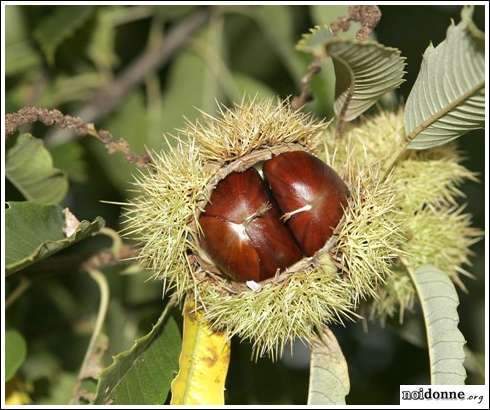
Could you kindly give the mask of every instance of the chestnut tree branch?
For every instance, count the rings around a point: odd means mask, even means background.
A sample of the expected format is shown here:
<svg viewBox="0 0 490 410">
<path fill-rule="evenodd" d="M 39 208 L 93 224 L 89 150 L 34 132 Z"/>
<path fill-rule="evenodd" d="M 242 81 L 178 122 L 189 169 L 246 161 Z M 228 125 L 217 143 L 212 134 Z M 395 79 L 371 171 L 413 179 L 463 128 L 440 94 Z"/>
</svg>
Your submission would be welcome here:
<svg viewBox="0 0 490 410">
<path fill-rule="evenodd" d="M 200 9 L 185 19 L 169 31 L 164 40 L 152 44 L 135 59 L 121 74 L 97 91 L 86 105 L 74 115 L 88 122 L 94 122 L 110 113 L 121 103 L 131 90 L 143 82 L 148 73 L 156 70 L 167 63 L 177 50 L 185 44 L 195 32 L 201 28 L 209 19 L 211 12 L 211 8 L 207 7 Z M 46 145 L 57 145 L 67 141 L 77 135 L 76 133 L 56 132 L 46 136 Z"/>
<path fill-rule="evenodd" d="M 6 114 L 5 123 L 6 137 L 16 132 L 18 128 L 26 124 L 37 122 L 41 122 L 47 126 L 56 126 L 60 128 L 70 130 L 77 135 L 89 135 L 94 137 L 104 144 L 110 155 L 118 151 L 123 154 L 127 161 L 141 167 L 146 165 L 150 160 L 149 154 L 138 155 L 131 152 L 128 142 L 122 138 L 115 139 L 108 130 L 96 130 L 93 124 L 85 122 L 81 118 L 63 114 L 59 110 L 36 107 L 24 107 L 14 113 L 10 113 Z"/>
</svg>

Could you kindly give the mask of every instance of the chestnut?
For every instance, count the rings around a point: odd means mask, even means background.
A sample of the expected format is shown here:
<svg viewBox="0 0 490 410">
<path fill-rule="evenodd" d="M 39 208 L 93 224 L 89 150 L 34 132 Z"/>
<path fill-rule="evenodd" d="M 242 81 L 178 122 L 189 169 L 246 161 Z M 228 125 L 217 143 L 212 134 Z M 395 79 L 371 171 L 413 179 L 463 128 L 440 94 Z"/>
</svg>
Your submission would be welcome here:
<svg viewBox="0 0 490 410">
<path fill-rule="evenodd" d="M 212 193 L 209 201 L 199 219 L 203 234 L 201 245 L 220 269 L 224 273 L 237 281 L 244 281 L 253 280 L 258 282 L 273 276 L 278 272 L 300 260 L 303 256 L 293 237 L 285 225 L 281 222 L 279 210 L 268 192 L 267 188 L 256 169 L 251 168 L 243 172 L 233 172 L 220 181 Z"/>
<path fill-rule="evenodd" d="M 265 162 L 263 166 L 264 174 L 274 197 L 283 213 L 283 217 L 304 254 L 310 256 L 324 246 L 326 242 L 332 235 L 335 228 L 343 216 L 343 208 L 347 202 L 349 191 L 346 185 L 334 170 L 317 158 L 303 151 L 291 151 L 282 153 Z"/>
</svg>

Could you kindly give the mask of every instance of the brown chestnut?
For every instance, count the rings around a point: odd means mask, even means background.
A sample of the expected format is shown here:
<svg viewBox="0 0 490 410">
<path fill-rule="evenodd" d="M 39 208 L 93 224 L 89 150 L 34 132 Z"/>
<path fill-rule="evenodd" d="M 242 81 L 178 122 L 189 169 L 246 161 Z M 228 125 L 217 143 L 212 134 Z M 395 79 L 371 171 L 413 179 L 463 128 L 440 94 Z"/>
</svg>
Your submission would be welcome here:
<svg viewBox="0 0 490 410">
<path fill-rule="evenodd" d="M 279 154 L 264 163 L 263 170 L 273 195 L 283 213 L 283 217 L 305 255 L 310 256 L 323 247 L 332 234 L 343 215 L 343 208 L 346 204 L 349 194 L 347 186 L 334 170 L 317 158 L 303 151 L 292 151 Z"/>
<path fill-rule="evenodd" d="M 233 172 L 219 182 L 213 191 L 209 201 L 199 219 L 200 224 L 204 234 L 200 243 L 220 269 L 226 274 L 238 281 L 245 281 L 249 280 L 260 281 L 274 276 L 276 272 L 280 271 L 293 264 L 302 258 L 302 254 L 293 237 L 287 228 L 281 221 L 279 212 L 258 172 L 253 167 L 243 172 Z"/>
</svg>

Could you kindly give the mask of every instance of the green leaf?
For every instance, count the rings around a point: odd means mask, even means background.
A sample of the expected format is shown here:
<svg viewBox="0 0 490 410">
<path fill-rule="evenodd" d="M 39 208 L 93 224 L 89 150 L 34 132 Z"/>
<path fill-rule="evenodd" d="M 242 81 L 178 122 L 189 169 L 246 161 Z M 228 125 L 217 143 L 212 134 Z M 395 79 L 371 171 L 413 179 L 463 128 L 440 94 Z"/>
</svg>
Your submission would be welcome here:
<svg viewBox="0 0 490 410">
<path fill-rule="evenodd" d="M 430 45 L 425 52 L 420 71 L 408 98 L 405 110 L 405 129 L 409 143 L 408 147 L 412 149 L 426 149 L 447 143 L 461 136 L 471 130 L 484 127 L 485 113 L 485 97 L 484 93 L 485 79 L 485 65 L 484 42 L 476 30 L 471 19 L 471 9 L 464 9 L 462 21 L 457 25 L 452 24 L 448 29 L 446 39 L 436 47 Z"/>
<path fill-rule="evenodd" d="M 171 305 L 167 305 L 156 324 L 148 334 L 136 340 L 131 349 L 114 356 L 113 363 L 102 372 L 97 389 L 96 404 L 163 404 L 169 392 L 171 380 L 178 369 L 178 362 L 181 342 L 179 329 L 174 319 L 167 316 Z"/>
<path fill-rule="evenodd" d="M 54 165 L 65 172 L 71 180 L 81 183 L 87 181 L 87 165 L 83 158 L 84 151 L 81 145 L 75 141 L 64 143 L 64 144 L 57 145 L 50 149 Z"/>
<path fill-rule="evenodd" d="M 349 392 L 350 388 L 350 383 L 347 363 L 340 347 L 334 335 L 328 327 L 324 327 L 321 338 L 316 337 L 312 344 L 310 367 L 310 374 L 308 398 L 308 405 L 345 405 L 345 398 Z"/>
<path fill-rule="evenodd" d="M 6 175 L 8 179 L 23 195 L 27 200 L 45 204 L 54 204 L 60 202 L 66 195 L 68 188 L 68 182 L 64 173 L 58 169 L 53 167 L 53 162 L 49 151 L 45 148 L 42 140 L 36 138 L 29 134 L 22 134 L 9 139 L 6 154 Z"/>
<path fill-rule="evenodd" d="M 14 330 L 8 330 L 5 334 L 5 380 L 8 381 L 12 378 L 23 363 L 26 357 L 27 350 L 26 343 L 22 335 L 18 331 Z"/>
<path fill-rule="evenodd" d="M 90 98 L 93 94 L 95 90 L 105 84 L 106 79 L 100 73 L 92 71 L 87 71 L 79 74 L 71 75 L 59 75 L 52 81 L 48 83 L 46 88 L 40 97 L 37 103 L 39 106 L 56 108 L 57 107 L 68 102 L 79 101 L 84 101 Z"/>
<path fill-rule="evenodd" d="M 256 97 L 260 99 L 273 98 L 277 95 L 274 90 L 270 88 L 267 84 L 263 83 L 256 79 L 252 77 L 236 72 L 232 74 L 234 83 L 238 90 L 239 98 L 242 98 L 243 96 Z M 240 103 L 240 100 L 235 101 Z"/>
<path fill-rule="evenodd" d="M 209 49 L 212 49 L 214 54 L 221 59 L 222 37 L 219 26 L 212 25 L 199 36 L 193 43 L 192 48 L 184 49 L 176 59 L 169 74 L 168 82 L 169 86 L 162 99 L 161 116 L 161 132 L 157 135 L 150 135 L 149 146 L 157 149 L 165 147 L 165 141 L 162 137 L 162 133 L 175 133 L 175 129 L 182 128 L 185 124 L 185 119 L 193 121 L 200 116 L 199 109 L 211 114 L 217 110 L 216 102 L 221 99 L 222 91 L 219 85 L 220 81 L 217 72 L 210 67 L 206 58 Z M 206 48 L 201 47 L 206 44 Z"/>
<path fill-rule="evenodd" d="M 33 35 L 39 44 L 47 59 L 48 63 L 53 64 L 56 50 L 62 43 L 66 39 L 73 35 L 75 31 L 81 27 L 91 16 L 95 8 L 92 6 L 57 6 L 50 15 L 43 19 L 36 28 Z"/>
<path fill-rule="evenodd" d="M 5 42 L 5 69 L 6 75 L 13 75 L 23 72 L 40 65 L 41 61 L 40 57 L 29 43 L 28 33 L 21 6 L 12 6 L 10 5 L 5 7 L 5 19 L 6 23 Z"/>
<path fill-rule="evenodd" d="M 312 54 L 319 63 L 321 68 L 320 72 L 313 77 L 311 83 L 311 90 L 314 97 L 314 110 L 320 115 L 325 115 L 328 119 L 334 116 L 335 89 L 336 83 L 334 65 L 331 58 L 326 57 L 325 46 L 326 42 L 332 38 L 332 34 L 329 25 L 341 17 L 348 15 L 348 6 L 344 5 L 311 5 L 310 12 L 313 21 L 318 25 L 304 35 L 297 45 L 297 49 L 304 52 Z M 360 27 L 359 23 L 355 22 L 350 25 L 348 32 L 338 33 L 337 35 L 344 39 L 354 39 L 357 32 Z"/>
<path fill-rule="evenodd" d="M 144 152 L 145 145 L 148 145 L 148 126 L 147 111 L 143 95 L 140 90 L 136 90 L 127 96 L 123 104 L 118 111 L 113 113 L 104 123 L 103 128 L 110 130 L 113 136 L 117 138 L 123 138 L 129 143 L 130 149 L 134 152 L 139 154 Z M 129 189 L 132 179 L 132 175 L 137 168 L 134 164 L 129 163 L 122 155 L 115 154 L 109 155 L 105 147 L 99 141 L 91 140 L 90 146 L 99 160 L 100 165 L 104 168 L 109 178 L 115 186 L 122 190 Z"/>
<path fill-rule="evenodd" d="M 335 114 L 344 121 L 352 121 L 372 106 L 386 93 L 398 87 L 403 81 L 405 62 L 398 49 L 386 47 L 374 41 L 369 40 L 363 41 L 338 39 L 334 38 L 325 44 L 327 54 L 333 58 L 336 76 L 336 100 L 334 106 Z"/>
<path fill-rule="evenodd" d="M 6 255 L 5 259 L 7 276 L 55 253 L 85 238 L 98 232 L 104 225 L 103 218 L 97 217 L 93 222 L 81 221 L 72 234 L 67 237 L 64 231 L 67 225 L 67 221 L 61 207 L 52 205 L 45 205 L 27 202 L 8 202 L 9 207 L 5 212 Z"/>
<path fill-rule="evenodd" d="M 96 24 L 90 44 L 88 48 L 87 53 L 97 66 L 106 69 L 110 69 L 117 65 L 119 60 L 115 50 L 116 24 L 122 13 L 127 14 L 131 13 L 131 8 L 121 8 L 119 5 L 114 7 L 105 7 L 97 9 Z"/>
<path fill-rule="evenodd" d="M 457 385 L 464 384 L 466 377 L 466 371 L 464 367 L 465 356 L 463 348 L 466 342 L 464 337 L 458 328 L 459 318 L 457 311 L 459 303 L 458 296 L 454 286 L 447 275 L 429 264 L 418 269 L 411 275 L 418 294 L 424 316 L 427 340 L 429 351 L 431 379 L 431 384 L 441 384 Z"/>
<path fill-rule="evenodd" d="M 304 70 L 304 65 L 301 60 L 292 47 L 294 43 L 294 24 L 292 10 L 290 7 L 278 6 L 258 6 L 250 10 L 246 10 L 246 14 L 250 15 L 256 22 L 268 40 L 275 48 L 293 78 L 298 80 L 302 77 Z"/>
</svg>

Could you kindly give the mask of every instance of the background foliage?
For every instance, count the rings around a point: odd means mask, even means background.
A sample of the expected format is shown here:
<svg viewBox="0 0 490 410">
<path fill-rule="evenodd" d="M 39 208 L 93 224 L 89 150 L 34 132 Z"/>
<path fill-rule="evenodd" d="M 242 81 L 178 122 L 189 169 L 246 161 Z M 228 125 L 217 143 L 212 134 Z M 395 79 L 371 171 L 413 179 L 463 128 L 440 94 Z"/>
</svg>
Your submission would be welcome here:
<svg viewBox="0 0 490 410">
<path fill-rule="evenodd" d="M 309 27 L 330 21 L 344 11 L 337 6 L 217 6 L 211 16 L 162 66 L 146 72 L 141 83 L 121 98 L 116 98 L 113 111 L 87 110 L 87 106 L 106 107 L 107 101 L 95 103 L 92 96 L 111 80 L 118 78 L 143 51 L 164 45 L 171 31 L 202 10 L 195 6 L 90 6 L 70 7 L 48 6 L 6 6 L 6 112 L 13 112 L 26 105 L 57 108 L 66 113 L 85 112 L 101 128 L 109 129 L 114 136 L 126 138 L 135 152 L 142 153 L 145 146 L 156 149 L 164 148 L 163 134 L 183 125 L 183 115 L 192 120 L 199 115 L 196 107 L 210 113 L 216 112 L 215 100 L 231 103 L 240 100 L 243 93 L 286 96 L 298 94 L 300 80 L 310 57 L 295 50 L 294 45 Z M 88 275 L 80 272 L 74 260 L 110 245 L 107 238 L 98 236 L 70 246 L 55 256 L 5 279 L 7 299 L 21 283 L 29 283 L 21 296 L 7 308 L 7 327 L 20 350 L 12 353 L 12 375 L 20 367 L 13 381 L 21 380 L 33 403 L 68 403 L 92 331 L 99 299 L 97 288 Z M 22 130 L 44 140 L 53 161 L 43 156 L 36 173 L 40 182 L 31 187 L 21 183 L 26 173 L 7 167 L 7 172 L 15 175 L 6 182 L 6 201 L 34 200 L 45 204 L 46 212 L 58 213 L 48 205 L 63 196 L 62 204 L 93 229 L 101 215 L 111 229 L 119 229 L 120 206 L 102 201 L 123 202 L 131 193 L 128 182 L 134 169 L 120 154 L 108 155 L 103 145 L 89 137 L 77 137 L 37 124 Z M 399 384 L 428 383 L 428 366 L 417 323 L 409 316 L 403 330 L 389 323 L 383 328 L 377 323 L 368 323 L 369 333 L 364 332 L 362 323 L 334 329 L 349 366 L 351 390 L 346 403 L 378 404 L 397 403 Z M 266 358 L 252 364 L 250 346 L 233 341 L 231 365 L 227 383 L 226 400 L 228 404 L 262 403 L 266 404 L 305 403 L 308 385 L 308 354 L 302 345 L 295 346 L 294 358 L 287 355 L 276 365 Z M 144 280 L 148 277 L 136 267 L 125 264 L 103 270 L 110 285 L 111 295 L 105 331 L 109 341 L 103 360 L 104 365 L 111 364 L 111 356 L 129 348 L 137 337 L 146 335 L 162 312 L 161 283 Z M 438 44 L 444 37 L 451 18 L 458 20 L 460 8 L 455 6 L 381 6 L 383 16 L 375 31 L 378 41 L 387 46 L 399 48 L 407 60 L 406 79 L 396 95 L 381 100 L 387 109 L 405 100 L 416 78 L 423 53 L 430 41 Z M 474 246 L 473 273 L 476 279 L 465 282 L 471 297 L 460 294 L 461 329 L 473 354 L 468 364 L 469 383 L 482 383 L 484 340 L 484 245 L 482 241 Z M 467 182 L 462 188 L 468 198 L 468 209 L 478 227 L 484 227 L 484 173 L 483 130 L 478 130 L 457 141 L 467 155 L 466 166 L 481 175 L 482 183 Z M 324 67 L 322 74 L 312 82 L 317 99 L 306 107 L 320 116 L 331 116 L 333 87 L 328 75 L 332 67 Z M 16 158 L 15 144 L 28 144 L 32 150 L 44 150 L 27 133 L 9 142 L 7 158 Z M 477 8 L 474 17 L 478 26 L 483 28 L 483 8 Z M 181 318 L 177 312 L 174 319 L 180 327 Z"/>
</svg>

